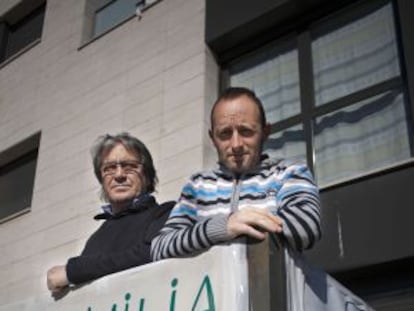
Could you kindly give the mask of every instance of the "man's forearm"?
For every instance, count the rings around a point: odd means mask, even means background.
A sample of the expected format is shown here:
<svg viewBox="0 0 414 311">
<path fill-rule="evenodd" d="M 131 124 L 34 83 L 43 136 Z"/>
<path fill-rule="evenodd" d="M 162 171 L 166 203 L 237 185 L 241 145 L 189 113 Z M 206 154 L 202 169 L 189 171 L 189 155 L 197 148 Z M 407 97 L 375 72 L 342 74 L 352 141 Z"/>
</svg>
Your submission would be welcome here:
<svg viewBox="0 0 414 311">
<path fill-rule="evenodd" d="M 215 244 L 227 240 L 227 231 L 226 227 L 228 215 L 221 215 L 198 222 L 186 215 L 184 216 L 176 216 L 169 218 L 159 235 L 152 240 L 151 250 L 151 254 L 154 261 L 172 257 L 182 257 L 208 248 Z"/>
<path fill-rule="evenodd" d="M 291 246 L 299 251 L 310 248 L 321 238 L 321 222 L 319 191 L 308 169 L 304 166 L 296 166 L 289 173 L 290 177 L 285 182 L 278 195 L 279 208 L 277 213 L 283 220 L 283 234 Z"/>
</svg>

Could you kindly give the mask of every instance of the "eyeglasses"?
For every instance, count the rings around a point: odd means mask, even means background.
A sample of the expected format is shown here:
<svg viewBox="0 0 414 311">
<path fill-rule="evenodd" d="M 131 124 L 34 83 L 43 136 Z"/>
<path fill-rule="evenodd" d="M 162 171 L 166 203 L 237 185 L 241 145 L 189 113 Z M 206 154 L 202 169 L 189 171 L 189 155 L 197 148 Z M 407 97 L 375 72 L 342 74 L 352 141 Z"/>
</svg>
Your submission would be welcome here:
<svg viewBox="0 0 414 311">
<path fill-rule="evenodd" d="M 112 161 L 104 163 L 101 168 L 101 172 L 103 177 L 108 176 L 112 176 L 116 174 L 119 165 L 120 169 L 121 167 L 122 172 L 126 174 L 130 174 L 137 173 L 139 170 L 142 163 L 138 161 L 130 160 L 127 160 L 123 161 Z"/>
</svg>

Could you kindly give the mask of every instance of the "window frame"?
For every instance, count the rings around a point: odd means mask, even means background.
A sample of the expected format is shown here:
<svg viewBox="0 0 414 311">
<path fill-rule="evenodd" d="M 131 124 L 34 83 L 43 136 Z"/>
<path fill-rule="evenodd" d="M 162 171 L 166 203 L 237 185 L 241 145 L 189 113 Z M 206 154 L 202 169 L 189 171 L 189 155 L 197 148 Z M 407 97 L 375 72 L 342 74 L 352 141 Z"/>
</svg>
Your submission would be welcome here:
<svg viewBox="0 0 414 311">
<path fill-rule="evenodd" d="M 316 21 L 311 22 L 301 28 L 300 32 L 292 32 L 261 47 L 228 62 L 222 70 L 220 79 L 221 90 L 230 84 L 230 67 L 242 59 L 248 59 L 250 55 L 270 46 L 274 47 L 280 44 L 285 44 L 284 41 L 291 40 L 298 52 L 299 83 L 301 112 L 271 125 L 271 135 L 302 123 L 306 148 L 306 161 L 311 171 L 315 172 L 314 125 L 316 118 L 352 105 L 376 95 L 392 90 L 400 89 L 403 95 L 407 121 L 409 145 L 412 157 L 406 160 L 394 163 L 388 166 L 382 166 L 376 169 L 357 174 L 322 185 L 319 189 L 326 189 L 347 183 L 357 181 L 375 175 L 404 167 L 408 164 L 414 163 L 414 134 L 413 123 L 414 118 L 407 89 L 407 78 L 403 62 L 404 56 L 402 51 L 398 16 L 395 1 L 381 0 L 376 2 L 368 1 L 359 1 Z M 372 12 L 389 3 L 392 7 L 400 71 L 400 75 L 383 81 L 322 104 L 317 107 L 315 103 L 313 62 L 312 57 L 312 39 L 315 34 L 327 33 Z"/>
<path fill-rule="evenodd" d="M 135 11 L 130 14 L 126 17 L 118 21 L 113 23 L 112 25 L 102 32 L 96 33 L 97 23 L 97 15 L 103 11 L 107 9 L 113 5 L 120 0 L 112 0 L 102 6 L 97 8 L 94 13 L 94 17 L 92 35 L 95 39 L 95 37 L 99 37 L 107 33 L 121 25 L 132 18 L 132 17 L 136 15 Z M 138 6 L 145 7 L 146 1 L 147 0 L 134 0 L 136 8 Z"/>
<path fill-rule="evenodd" d="M 2 28 L 0 47 L 0 68 L 4 66 L 20 56 L 41 42 L 41 38 L 43 33 L 44 21 L 45 19 L 47 2 L 43 0 L 37 0 L 30 3 L 30 5 L 26 2 L 22 2 L 3 15 L 0 19 Z M 41 22 L 40 31 L 35 33 L 31 40 L 15 51 L 10 54 L 9 47 L 10 49 L 10 37 L 16 30 L 29 24 L 38 16 L 40 16 Z"/>
<path fill-rule="evenodd" d="M 115 29 L 121 26 L 134 18 L 137 18 L 136 11 L 132 12 L 130 16 L 125 18 L 114 24 L 110 27 L 104 31 L 98 34 L 95 34 L 96 22 L 96 14 L 100 11 L 113 4 L 116 0 L 111 0 L 107 1 L 104 5 L 100 6 L 94 5 L 92 0 L 86 0 L 85 2 L 84 21 L 82 35 L 81 44 L 78 50 L 80 50 L 109 33 Z M 137 0 L 137 6 L 141 5 L 140 9 L 141 13 L 143 13 L 163 0 Z M 137 17 L 141 19 L 141 16 Z"/>
<path fill-rule="evenodd" d="M 34 160 L 35 161 L 34 165 L 33 174 L 30 181 L 31 187 L 27 195 L 30 199 L 30 204 L 20 206 L 18 209 L 5 215 L 0 217 L 0 224 L 1 224 L 31 211 L 36 172 L 38 157 L 38 153 L 40 145 L 41 132 L 39 132 L 12 146 L 5 150 L 0 152 L 0 179 L 5 172 L 9 172 L 19 168 L 28 163 Z"/>
</svg>

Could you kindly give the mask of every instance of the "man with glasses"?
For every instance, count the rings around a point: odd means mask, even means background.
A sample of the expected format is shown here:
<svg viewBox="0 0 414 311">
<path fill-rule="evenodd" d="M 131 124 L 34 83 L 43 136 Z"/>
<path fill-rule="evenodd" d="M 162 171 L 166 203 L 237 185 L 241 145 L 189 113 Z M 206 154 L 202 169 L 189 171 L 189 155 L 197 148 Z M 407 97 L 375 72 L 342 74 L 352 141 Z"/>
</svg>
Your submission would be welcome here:
<svg viewBox="0 0 414 311">
<path fill-rule="evenodd" d="M 267 124 L 262 103 L 251 90 L 244 88 L 228 88 L 218 99 L 212 108 L 210 137 L 217 151 L 219 166 L 215 169 L 194 174 L 183 188 L 181 195 L 166 223 L 152 243 L 151 253 L 154 260 L 190 255 L 206 249 L 216 244 L 230 241 L 242 235 L 263 241 L 268 234 L 276 234 L 284 238 L 290 246 L 299 251 L 312 247 L 321 236 L 320 221 L 320 209 L 318 189 L 309 170 L 302 164 L 280 159 L 271 159 L 262 153 L 263 145 L 270 132 L 270 125 Z"/>
<path fill-rule="evenodd" d="M 163 225 L 169 214 L 173 202 L 169 202 L 159 205 L 151 194 L 155 189 L 157 178 L 151 155 L 145 145 L 136 138 L 126 133 L 115 135 L 105 135 L 99 138 L 92 150 L 94 172 L 102 188 L 101 197 L 108 203 L 103 206 L 103 213 L 96 215 L 95 220 L 105 220 L 95 233 L 89 238 L 80 256 L 70 258 L 65 265 L 53 266 L 47 273 L 47 286 L 54 295 L 61 293 L 70 284 L 77 285 L 116 272 L 136 266 L 142 265 L 150 262 L 150 244 L 152 239 Z"/>
</svg>

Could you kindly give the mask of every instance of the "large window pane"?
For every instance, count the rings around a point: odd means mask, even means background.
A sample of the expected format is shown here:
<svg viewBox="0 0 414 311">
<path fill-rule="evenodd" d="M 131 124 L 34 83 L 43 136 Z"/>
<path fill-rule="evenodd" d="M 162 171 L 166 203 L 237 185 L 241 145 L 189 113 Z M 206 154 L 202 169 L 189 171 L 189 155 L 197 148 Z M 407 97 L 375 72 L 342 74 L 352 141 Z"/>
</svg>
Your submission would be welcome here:
<svg viewBox="0 0 414 311">
<path fill-rule="evenodd" d="M 103 33 L 125 20 L 134 15 L 137 7 L 138 3 L 144 3 L 144 0 L 116 0 L 96 12 L 95 19 L 95 23 L 94 36 L 97 36 Z"/>
<path fill-rule="evenodd" d="M 247 87 L 255 91 L 256 95 L 262 100 L 266 113 L 269 122 L 274 123 L 300 113 L 300 97 L 299 84 L 298 61 L 298 53 L 296 49 L 281 52 L 273 47 L 252 56 L 245 60 L 232 65 L 230 69 L 230 86 L 242 86 Z"/>
<path fill-rule="evenodd" d="M 368 15 L 345 26 L 318 38 L 312 42 L 312 57 L 314 70 L 315 100 L 316 105 L 320 105 L 394 77 L 399 76 L 400 72 L 399 67 L 392 8 L 390 3 Z"/>
<path fill-rule="evenodd" d="M 5 218 L 18 213 L 23 210 L 30 208 L 32 199 L 33 187 L 37 158 L 37 153 L 32 152 L 21 159 L 0 169 L 0 222 Z"/>
<path fill-rule="evenodd" d="M 28 7 L 21 3 L 15 7 L 8 13 L 0 17 L 0 63 L 11 58 L 25 49 L 38 42 L 41 38 L 46 6 L 43 4 L 34 9 Z M 10 20 L 14 20 L 12 24 L 9 23 Z"/>
<path fill-rule="evenodd" d="M 5 221 L 30 210 L 34 185 L 36 166 L 38 153 L 38 149 L 40 141 L 40 133 L 38 133 L 8 149 L 0 152 L 0 223 Z"/>
<path fill-rule="evenodd" d="M 286 158 L 294 160 L 306 161 L 306 147 L 303 128 L 301 125 L 298 125 L 293 127 L 289 128 L 271 135 L 266 142 L 264 148 L 264 152 L 275 158 Z"/>
<path fill-rule="evenodd" d="M 40 9 L 38 9 L 34 12 L 25 20 L 17 25 L 10 28 L 10 32 L 8 38 L 6 58 L 10 57 L 21 50 L 28 45 L 41 37 L 42 30 L 45 10 L 44 4 Z"/>
<path fill-rule="evenodd" d="M 400 90 L 395 90 L 377 96 L 318 118 L 315 123 L 315 173 L 320 186 L 336 181 L 349 178 L 375 170 L 409 159 L 411 155 L 408 129 L 403 96 Z"/>
</svg>

